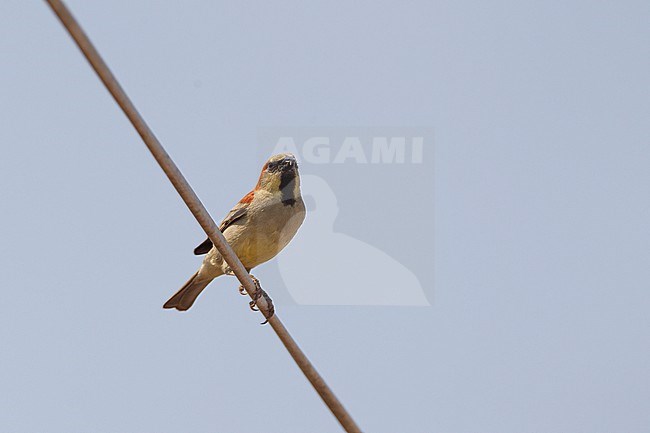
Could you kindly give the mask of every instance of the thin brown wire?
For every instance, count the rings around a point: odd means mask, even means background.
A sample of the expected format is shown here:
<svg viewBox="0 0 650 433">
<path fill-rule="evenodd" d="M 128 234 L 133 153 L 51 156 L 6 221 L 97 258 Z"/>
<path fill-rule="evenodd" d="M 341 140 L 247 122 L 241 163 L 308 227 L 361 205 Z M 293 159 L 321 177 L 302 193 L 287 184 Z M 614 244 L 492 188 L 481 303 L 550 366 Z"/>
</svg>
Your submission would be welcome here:
<svg viewBox="0 0 650 433">
<path fill-rule="evenodd" d="M 50 6 L 117 103 L 131 122 L 158 163 L 196 219 L 244 287 L 252 298 L 256 288 L 250 276 L 187 181 L 135 107 L 85 33 L 63 2 L 59 0 L 46 0 Z M 353 433 L 362 432 L 347 411 L 299 347 L 277 316 L 273 315 L 268 321 L 271 326 L 296 363 L 346 432 Z M 269 311 L 267 301 L 263 297 L 257 300 L 257 305 L 264 316 L 268 316 Z"/>
</svg>

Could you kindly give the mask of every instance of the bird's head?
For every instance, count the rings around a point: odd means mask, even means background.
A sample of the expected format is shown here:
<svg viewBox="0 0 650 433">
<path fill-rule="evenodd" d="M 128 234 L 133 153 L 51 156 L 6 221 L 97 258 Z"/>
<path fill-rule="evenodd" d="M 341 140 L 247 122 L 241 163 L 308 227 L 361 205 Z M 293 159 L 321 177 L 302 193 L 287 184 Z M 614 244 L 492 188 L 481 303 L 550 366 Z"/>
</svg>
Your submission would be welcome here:
<svg viewBox="0 0 650 433">
<path fill-rule="evenodd" d="M 295 156 L 289 153 L 285 153 L 271 156 L 268 161 L 263 166 L 258 183 L 255 190 L 263 189 L 273 194 L 280 193 L 285 197 L 296 197 L 300 195 L 298 165 Z"/>
</svg>

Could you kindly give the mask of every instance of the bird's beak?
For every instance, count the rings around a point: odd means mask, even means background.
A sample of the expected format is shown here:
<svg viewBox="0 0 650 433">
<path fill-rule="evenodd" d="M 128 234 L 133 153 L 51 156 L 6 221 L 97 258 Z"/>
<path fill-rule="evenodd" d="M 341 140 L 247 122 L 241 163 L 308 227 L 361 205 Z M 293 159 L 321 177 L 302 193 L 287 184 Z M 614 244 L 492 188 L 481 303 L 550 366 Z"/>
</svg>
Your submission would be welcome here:
<svg viewBox="0 0 650 433">
<path fill-rule="evenodd" d="M 283 169 L 286 170 L 293 169 L 293 170 L 297 169 L 297 161 L 292 157 L 285 157 L 282 161 L 281 166 L 282 164 Z"/>
</svg>

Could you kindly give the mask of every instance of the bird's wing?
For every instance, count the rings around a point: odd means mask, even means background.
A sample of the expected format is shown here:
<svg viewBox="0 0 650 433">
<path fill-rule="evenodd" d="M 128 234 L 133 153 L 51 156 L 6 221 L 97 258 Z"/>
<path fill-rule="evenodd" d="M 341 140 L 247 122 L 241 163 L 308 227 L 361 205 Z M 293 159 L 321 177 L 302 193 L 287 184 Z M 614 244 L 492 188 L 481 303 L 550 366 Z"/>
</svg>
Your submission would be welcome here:
<svg viewBox="0 0 650 433">
<path fill-rule="evenodd" d="M 251 192 L 242 198 L 228 214 L 220 224 L 219 229 L 222 233 L 231 225 L 236 221 L 244 217 L 247 213 L 248 208 L 253 197 L 253 192 Z M 209 238 L 194 249 L 194 255 L 202 255 L 208 253 L 213 246 L 212 242 Z"/>
</svg>

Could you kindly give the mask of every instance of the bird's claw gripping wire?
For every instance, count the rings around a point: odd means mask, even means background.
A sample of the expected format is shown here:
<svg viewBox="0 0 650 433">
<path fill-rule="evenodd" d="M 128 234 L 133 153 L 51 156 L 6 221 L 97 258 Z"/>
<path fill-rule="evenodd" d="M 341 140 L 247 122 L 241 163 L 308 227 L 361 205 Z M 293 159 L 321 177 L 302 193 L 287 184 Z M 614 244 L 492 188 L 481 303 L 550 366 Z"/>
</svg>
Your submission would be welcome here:
<svg viewBox="0 0 650 433">
<path fill-rule="evenodd" d="M 266 320 L 260 324 L 265 325 L 274 314 L 274 307 L 273 303 L 271 299 L 268 295 L 261 287 L 260 283 L 258 279 L 251 275 L 251 279 L 253 280 L 256 289 L 253 295 L 253 300 L 249 301 L 249 306 L 252 311 L 259 311 L 259 308 L 257 306 L 257 301 L 262 298 L 264 298 L 266 302 L 268 307 L 268 312 L 264 313 Z M 247 294 L 246 290 L 242 284 L 239 289 L 240 294 Z"/>
<path fill-rule="evenodd" d="M 248 293 L 243 285 L 240 285 L 238 289 L 240 295 L 244 296 L 248 295 Z M 228 267 L 225 272 L 226 275 L 235 276 L 235 274 L 230 267 Z M 255 277 L 251 276 L 251 278 L 259 284 Z"/>
<path fill-rule="evenodd" d="M 248 293 L 246 289 L 243 285 L 240 285 L 238 290 L 239 290 L 240 295 L 244 296 L 248 295 Z M 261 287 L 258 279 L 252 275 L 249 275 L 253 281 L 255 285 L 256 288 L 260 288 L 261 290 Z"/>
</svg>

